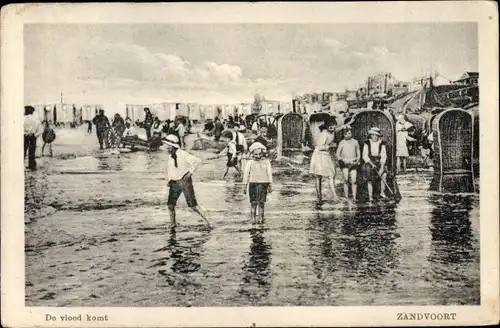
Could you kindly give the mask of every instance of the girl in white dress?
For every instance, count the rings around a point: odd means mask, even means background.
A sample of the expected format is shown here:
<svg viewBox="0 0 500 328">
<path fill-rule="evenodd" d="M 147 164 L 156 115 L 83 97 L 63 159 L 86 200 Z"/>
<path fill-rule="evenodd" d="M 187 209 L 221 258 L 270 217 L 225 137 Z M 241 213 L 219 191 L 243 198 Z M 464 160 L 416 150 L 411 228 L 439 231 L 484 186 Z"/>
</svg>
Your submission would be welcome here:
<svg viewBox="0 0 500 328">
<path fill-rule="evenodd" d="M 409 122 L 408 122 L 405 116 L 401 114 L 398 116 L 396 124 L 396 140 L 397 144 L 396 153 L 397 160 L 396 164 L 397 172 L 398 174 L 402 163 L 404 173 L 406 170 L 406 161 L 409 156 L 408 146 L 407 145 L 407 141 L 417 141 L 408 135 L 408 129 L 414 126 Z"/>
<path fill-rule="evenodd" d="M 317 206 L 323 205 L 322 196 L 322 191 L 321 189 L 323 177 L 328 178 L 329 186 L 331 190 L 334 202 L 338 202 L 340 200 L 336 193 L 334 184 L 336 173 L 336 168 L 333 156 L 335 124 L 330 123 L 319 126 L 321 132 L 315 142 L 315 148 L 311 158 L 310 169 L 310 173 L 316 175 L 316 183 L 315 185 L 318 199 Z"/>
</svg>

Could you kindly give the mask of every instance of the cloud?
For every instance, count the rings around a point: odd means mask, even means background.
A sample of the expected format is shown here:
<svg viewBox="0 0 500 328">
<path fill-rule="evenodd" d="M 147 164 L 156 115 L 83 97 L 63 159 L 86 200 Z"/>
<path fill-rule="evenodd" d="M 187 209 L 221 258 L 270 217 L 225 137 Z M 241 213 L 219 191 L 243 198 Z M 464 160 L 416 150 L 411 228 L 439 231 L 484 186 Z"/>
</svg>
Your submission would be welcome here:
<svg viewBox="0 0 500 328">
<path fill-rule="evenodd" d="M 334 53 L 338 53 L 342 51 L 348 47 L 347 45 L 335 39 L 330 38 L 326 38 L 322 40 L 324 45 L 332 50 Z"/>
</svg>

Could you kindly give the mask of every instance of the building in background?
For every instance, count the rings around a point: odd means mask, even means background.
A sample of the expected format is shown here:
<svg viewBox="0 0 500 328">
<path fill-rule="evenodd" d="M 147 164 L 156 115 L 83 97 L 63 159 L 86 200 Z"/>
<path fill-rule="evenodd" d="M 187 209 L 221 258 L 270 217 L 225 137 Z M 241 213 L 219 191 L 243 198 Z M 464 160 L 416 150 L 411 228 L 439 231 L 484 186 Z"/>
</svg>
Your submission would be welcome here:
<svg viewBox="0 0 500 328">
<path fill-rule="evenodd" d="M 465 72 L 459 79 L 453 82 L 454 84 L 461 85 L 471 86 L 474 85 L 478 85 L 479 81 L 479 73 L 477 72 Z"/>
</svg>

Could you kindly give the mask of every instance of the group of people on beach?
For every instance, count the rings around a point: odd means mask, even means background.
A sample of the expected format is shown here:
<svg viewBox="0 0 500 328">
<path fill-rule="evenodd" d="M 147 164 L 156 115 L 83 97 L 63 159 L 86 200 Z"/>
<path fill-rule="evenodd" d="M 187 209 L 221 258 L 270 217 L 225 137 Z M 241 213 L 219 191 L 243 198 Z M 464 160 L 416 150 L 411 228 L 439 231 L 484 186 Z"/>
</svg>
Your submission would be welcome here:
<svg viewBox="0 0 500 328">
<path fill-rule="evenodd" d="M 309 172 L 316 177 L 317 208 L 324 204 L 322 193 L 322 185 L 323 179 L 327 179 L 335 202 L 340 201 L 335 189 L 336 165 L 340 167 L 344 182 L 344 197 L 349 200 L 349 186 L 351 189 L 352 201 L 356 203 L 357 195 L 357 176 L 358 168 L 367 183 L 369 202 L 373 202 L 373 183 L 380 183 L 380 199 L 387 199 L 385 192 L 387 181 L 387 150 L 379 127 L 371 127 L 368 132 L 370 138 L 364 142 L 361 149 L 359 142 L 353 138 L 352 128 L 348 124 L 338 127 L 333 123 L 326 123 L 320 126 L 321 132 L 315 142 L 315 146 L 311 159 Z M 238 130 L 239 126 L 235 124 L 232 129 L 226 131 L 221 135 L 227 142 L 226 148 L 214 157 L 206 158 L 211 159 L 227 156 L 226 171 L 225 176 L 230 168 L 234 167 L 243 179 L 244 193 L 249 195 L 251 217 L 255 223 L 264 220 L 265 205 L 268 193 L 272 191 L 272 168 L 265 138 L 259 137 L 248 147 L 244 135 Z M 206 213 L 198 205 L 194 191 L 192 175 L 201 164 L 201 160 L 181 149 L 179 137 L 171 134 L 164 139 L 168 153 L 167 183 L 169 187 L 168 204 L 171 226 L 176 227 L 176 218 L 175 207 L 180 194 L 184 193 L 188 206 L 201 216 L 209 225 Z M 334 141 L 334 134 L 341 130 L 343 134 L 343 139 L 336 148 Z"/>
<path fill-rule="evenodd" d="M 150 143 L 153 147 L 161 145 L 161 138 L 162 134 L 173 134 L 179 137 L 181 143 L 181 147 L 185 148 L 185 137 L 187 133 L 186 119 L 182 118 L 175 120 L 160 121 L 158 117 L 154 117 L 149 108 L 144 108 L 145 116 L 144 120 L 133 123 L 129 117 L 123 119 L 120 114 L 116 113 L 111 123 L 101 108 L 98 113 L 92 120 L 88 122 L 88 132 L 92 133 L 92 124 L 96 125 L 96 133 L 100 149 L 118 147 L 124 144 L 132 143 L 139 139 L 138 133 L 136 127 L 144 129 L 146 133 L 146 141 Z"/>
</svg>

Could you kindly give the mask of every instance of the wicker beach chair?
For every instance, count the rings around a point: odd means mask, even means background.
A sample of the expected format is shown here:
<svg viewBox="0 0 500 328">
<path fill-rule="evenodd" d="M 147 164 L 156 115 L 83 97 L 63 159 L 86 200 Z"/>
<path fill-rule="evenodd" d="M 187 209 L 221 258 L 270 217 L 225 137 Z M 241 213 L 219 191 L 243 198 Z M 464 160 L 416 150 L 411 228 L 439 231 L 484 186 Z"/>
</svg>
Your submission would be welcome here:
<svg viewBox="0 0 500 328">
<path fill-rule="evenodd" d="M 433 122 L 433 128 L 435 149 L 434 162 L 434 175 L 430 187 L 431 190 L 445 193 L 475 192 L 473 166 L 473 140 L 474 136 L 473 121 L 473 117 L 471 113 L 460 109 L 449 109 L 437 115 Z"/>
<path fill-rule="evenodd" d="M 315 142 L 319 135 L 321 131 L 319 129 L 320 126 L 328 122 L 334 122 L 334 124 L 337 124 L 335 117 L 327 113 L 316 113 L 309 115 L 306 130 L 307 132 L 305 138 L 306 143 L 313 149 L 316 143 Z"/>
<path fill-rule="evenodd" d="M 368 132 L 371 127 L 378 127 L 382 135 L 382 140 L 386 143 L 387 160 L 386 164 L 387 176 L 387 184 L 394 194 L 393 197 L 398 202 L 401 198 L 396 179 L 396 138 L 395 125 L 391 116 L 382 111 L 374 110 L 361 110 L 355 114 L 350 122 L 352 128 L 353 138 L 359 142 L 362 153 L 364 144 L 369 137 Z M 368 201 L 368 195 L 366 181 L 362 180 L 361 168 L 364 163 L 362 159 L 358 171 L 358 200 L 362 202 Z M 378 197 L 380 193 L 380 186 L 378 183 L 374 185 L 374 197 Z M 386 194 L 390 196 L 390 191 L 386 190 Z"/>
<path fill-rule="evenodd" d="M 294 113 L 288 113 L 279 118 L 278 120 L 277 151 L 278 157 L 284 156 L 288 156 L 292 152 L 301 150 L 304 137 L 305 130 L 305 126 L 303 118 L 300 114 Z"/>
<path fill-rule="evenodd" d="M 480 167 L 479 163 L 480 157 L 480 138 L 479 127 L 480 123 L 479 116 L 479 112 L 478 108 L 474 108 L 473 110 L 472 108 L 473 120 L 473 124 L 474 122 L 473 129 L 473 163 L 474 175 L 475 177 L 479 177 L 480 173 Z"/>
</svg>

